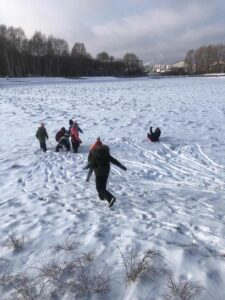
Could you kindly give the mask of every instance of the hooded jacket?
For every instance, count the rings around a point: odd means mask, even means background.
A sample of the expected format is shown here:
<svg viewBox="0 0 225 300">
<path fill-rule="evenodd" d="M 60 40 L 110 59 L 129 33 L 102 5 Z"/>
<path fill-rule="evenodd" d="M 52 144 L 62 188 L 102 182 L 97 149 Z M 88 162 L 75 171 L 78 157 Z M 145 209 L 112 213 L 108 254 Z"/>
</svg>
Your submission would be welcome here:
<svg viewBox="0 0 225 300">
<path fill-rule="evenodd" d="M 42 143 L 46 141 L 46 137 L 48 140 L 48 135 L 45 127 L 41 126 L 42 127 L 39 127 L 36 133 L 36 138 Z"/>
<path fill-rule="evenodd" d="M 79 133 L 77 127 L 73 126 L 70 131 L 71 137 L 71 141 L 75 143 L 77 142 L 81 143 L 81 138 L 80 140 Z"/>
<path fill-rule="evenodd" d="M 159 141 L 159 138 L 161 134 L 161 130 L 157 127 L 153 133 L 152 128 L 151 126 L 150 129 L 150 135 L 148 135 L 149 138 L 152 142 Z"/>
<path fill-rule="evenodd" d="M 88 157 L 88 162 L 91 162 L 93 151 L 98 148 L 98 147 L 103 145 L 101 141 L 99 140 L 98 140 L 94 143 L 96 144 L 91 145 Z"/>
<path fill-rule="evenodd" d="M 110 155 L 109 148 L 108 146 L 104 145 L 97 147 L 91 151 L 92 154 L 90 158 L 90 161 L 86 167 L 87 168 L 93 168 L 96 176 L 99 176 L 108 177 L 110 170 L 110 163 L 112 163 L 122 169 L 126 170 L 126 169 L 120 162 Z"/>
<path fill-rule="evenodd" d="M 69 131 L 68 129 L 70 135 L 71 133 L 71 129 L 74 127 L 76 127 L 79 132 L 82 133 L 83 133 L 82 129 L 79 127 L 78 123 L 72 120 L 69 120 Z"/>
<path fill-rule="evenodd" d="M 60 130 L 56 133 L 55 138 L 55 139 L 58 143 L 59 141 L 61 138 L 61 137 L 65 136 L 63 135 L 66 133 L 61 130 Z"/>
</svg>

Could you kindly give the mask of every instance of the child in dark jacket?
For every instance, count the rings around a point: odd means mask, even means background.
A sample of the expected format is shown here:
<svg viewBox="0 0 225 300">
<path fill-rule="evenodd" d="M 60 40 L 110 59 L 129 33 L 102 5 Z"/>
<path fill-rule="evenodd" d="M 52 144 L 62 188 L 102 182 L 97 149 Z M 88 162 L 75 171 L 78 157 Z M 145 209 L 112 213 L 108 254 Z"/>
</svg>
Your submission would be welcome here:
<svg viewBox="0 0 225 300">
<path fill-rule="evenodd" d="M 65 127 L 63 127 L 56 133 L 55 138 L 55 139 L 58 143 L 61 138 L 62 137 L 63 137 L 66 132 L 66 131 Z"/>
<path fill-rule="evenodd" d="M 118 161 L 113 157 L 111 156 L 109 151 L 109 147 L 105 145 L 98 146 L 98 147 L 92 151 L 92 155 L 89 163 L 88 164 L 84 169 L 93 168 L 95 173 L 96 181 L 96 189 L 98 193 L 99 198 L 102 200 L 107 200 L 110 208 L 113 205 L 116 200 L 116 198 L 106 189 L 107 181 L 110 171 L 110 163 L 112 163 L 117 166 L 124 170 L 127 170 L 125 166 L 124 166 Z"/>
<path fill-rule="evenodd" d="M 44 123 L 41 123 L 41 124 L 36 133 L 36 137 L 39 141 L 40 142 L 40 146 L 41 150 L 43 150 L 45 153 L 47 150 L 46 143 L 46 139 L 48 139 L 48 136 Z"/>
<path fill-rule="evenodd" d="M 161 134 L 161 131 L 159 127 L 157 127 L 153 133 L 152 128 L 151 126 L 150 129 L 150 135 L 148 132 L 147 137 L 153 142 L 159 141 L 159 138 Z"/>
</svg>

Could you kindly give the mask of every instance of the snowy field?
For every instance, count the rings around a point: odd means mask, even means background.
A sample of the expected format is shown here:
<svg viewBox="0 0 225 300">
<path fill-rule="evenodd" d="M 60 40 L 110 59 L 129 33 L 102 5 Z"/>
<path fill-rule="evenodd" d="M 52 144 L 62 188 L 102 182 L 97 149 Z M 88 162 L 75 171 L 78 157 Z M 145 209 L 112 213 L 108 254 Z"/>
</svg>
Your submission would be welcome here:
<svg viewBox="0 0 225 300">
<path fill-rule="evenodd" d="M 225 77 L 199 78 L 125 79 L 82 79 L 78 80 L 60 79 L 0 79 L 0 226 L 1 230 L 0 253 L 0 299 L 108 299 L 131 300 L 186 299 L 225 300 L 225 121 Z M 85 183 L 86 173 L 82 168 L 86 165 L 89 148 L 98 136 L 110 147 L 112 155 L 127 167 L 127 172 L 112 165 L 108 186 L 118 199 L 110 210 L 106 202 L 98 200 L 93 173 L 89 183 Z M 83 142 L 78 154 L 62 152 L 55 153 L 55 134 L 63 126 L 68 127 L 69 118 L 75 118 L 84 133 L 80 135 Z M 140 260 L 150 249 L 153 256 L 147 258 L 147 268 L 136 280 L 129 280 L 125 267 L 131 263 L 135 269 L 135 257 Z M 47 153 L 41 152 L 35 134 L 40 122 L 45 122 L 49 136 Z M 145 139 L 150 125 L 162 128 L 161 143 L 152 143 Z M 21 243 L 17 248 L 11 241 L 18 238 Z"/>
</svg>

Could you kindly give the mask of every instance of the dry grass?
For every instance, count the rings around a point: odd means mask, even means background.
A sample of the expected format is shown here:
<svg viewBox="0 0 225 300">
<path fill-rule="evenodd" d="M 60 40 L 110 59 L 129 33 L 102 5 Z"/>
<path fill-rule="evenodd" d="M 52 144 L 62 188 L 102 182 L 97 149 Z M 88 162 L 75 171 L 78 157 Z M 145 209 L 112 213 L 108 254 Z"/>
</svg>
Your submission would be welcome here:
<svg viewBox="0 0 225 300">
<path fill-rule="evenodd" d="M 80 245 L 79 243 L 75 243 L 73 239 L 72 240 L 71 236 L 66 236 L 62 244 L 59 244 L 53 247 L 57 252 L 59 251 L 63 251 L 68 252 L 76 250 Z"/>
<path fill-rule="evenodd" d="M 37 282 L 34 282 L 33 279 L 32 279 L 25 275 L 21 273 L 22 274 L 8 274 L 6 273 L 0 276 L 0 286 L 10 288 L 14 290 L 12 297 L 15 299 L 31 300 L 44 299 L 44 296 L 42 295 L 43 285 Z"/>
<path fill-rule="evenodd" d="M 71 297 L 89 295 L 96 293 L 105 293 L 109 288 L 110 278 L 107 265 L 105 264 L 100 266 L 95 262 L 95 258 L 92 252 L 87 253 L 83 253 L 76 257 L 72 260 L 66 261 L 55 260 L 48 264 L 43 264 L 39 267 L 35 267 L 31 268 L 38 274 L 35 278 L 32 278 L 27 275 L 27 272 L 14 274 L 7 272 L 7 268 L 3 269 L 0 275 L 0 286 L 3 288 L 11 291 L 11 299 L 16 300 L 37 300 L 51 299 L 53 294 L 56 296 L 52 297 L 57 299 L 57 295 L 61 295 L 68 293 L 73 296 Z"/>
<path fill-rule="evenodd" d="M 57 289 L 60 289 L 66 291 L 77 292 L 81 294 L 97 293 L 101 293 L 105 291 L 109 288 L 110 277 L 108 271 L 107 265 L 105 265 L 99 269 L 99 267 L 95 262 L 95 258 L 93 252 L 89 252 L 87 253 L 83 253 L 71 260 L 67 261 L 55 261 L 47 265 L 42 266 L 38 268 L 39 272 L 39 278 L 44 278 L 45 281 L 52 285 Z"/>
<path fill-rule="evenodd" d="M 109 288 L 110 278 L 108 270 L 108 266 L 106 264 L 100 269 L 102 270 L 97 270 L 96 266 L 94 265 L 89 265 L 88 267 L 84 265 L 80 265 L 79 267 L 79 271 L 77 274 L 76 278 L 71 280 L 69 283 L 70 288 L 75 291 L 78 290 L 81 294 L 100 293 L 106 292 Z"/>
<path fill-rule="evenodd" d="M 15 252 L 22 250 L 24 247 L 25 242 L 25 238 L 22 234 L 22 236 L 17 236 L 16 233 L 12 232 L 14 233 L 8 233 L 8 239 L 7 243 L 9 247 L 12 247 Z"/>
<path fill-rule="evenodd" d="M 204 289 L 202 285 L 200 283 L 196 282 L 186 281 L 180 282 L 176 282 L 174 278 L 174 276 L 172 272 L 170 272 L 169 275 L 168 287 L 169 289 L 169 295 L 167 295 L 167 299 L 170 300 L 174 299 L 181 300 L 189 300 L 196 299 L 196 297 L 198 297 Z"/>
<path fill-rule="evenodd" d="M 126 281 L 129 282 L 135 282 L 140 276 L 142 274 L 147 272 L 154 273 L 156 272 L 156 269 L 153 262 L 154 262 L 154 258 L 160 254 L 156 251 L 152 250 L 148 250 L 147 252 L 143 253 L 139 253 L 137 249 L 134 248 L 133 243 L 132 244 L 129 248 L 129 250 L 127 254 L 122 253 L 121 249 L 119 248 L 120 253 L 122 258 L 122 262 L 125 269 L 125 273 Z"/>
<path fill-rule="evenodd" d="M 184 281 L 176 282 L 172 271 L 164 264 L 162 256 L 156 250 L 149 250 L 145 252 L 141 252 L 131 244 L 124 254 L 119 247 L 123 270 L 119 270 L 113 278 L 109 272 L 107 263 L 99 263 L 99 256 L 97 260 L 94 252 L 84 252 L 78 251 L 78 246 L 69 239 L 66 239 L 61 246 L 54 247 L 55 250 L 64 251 L 59 255 L 55 255 L 51 261 L 39 263 L 38 266 L 31 267 L 22 273 L 13 274 L 9 272 L 10 266 L 10 261 L 3 261 L 0 264 L 0 287 L 8 291 L 8 299 L 19 300 L 33 300 L 56 299 L 62 299 L 65 295 L 71 297 L 71 299 L 79 299 L 85 296 L 89 298 L 96 294 L 104 294 L 105 299 L 107 299 L 107 293 L 110 288 L 110 283 L 113 281 L 122 286 L 126 284 L 135 282 L 139 279 L 143 279 L 145 283 L 152 284 L 152 278 L 157 284 L 157 289 L 160 294 L 163 290 L 164 295 L 163 299 L 172 300 L 191 300 L 195 299 L 200 295 L 204 288 L 197 282 Z M 14 234 L 9 234 L 10 245 L 16 250 L 24 248 L 24 238 L 21 239 Z M 29 275 L 30 269 L 33 269 L 33 273 L 36 277 Z M 145 274 L 147 276 L 140 276 Z M 95 297 L 101 297 L 96 295 Z"/>
</svg>

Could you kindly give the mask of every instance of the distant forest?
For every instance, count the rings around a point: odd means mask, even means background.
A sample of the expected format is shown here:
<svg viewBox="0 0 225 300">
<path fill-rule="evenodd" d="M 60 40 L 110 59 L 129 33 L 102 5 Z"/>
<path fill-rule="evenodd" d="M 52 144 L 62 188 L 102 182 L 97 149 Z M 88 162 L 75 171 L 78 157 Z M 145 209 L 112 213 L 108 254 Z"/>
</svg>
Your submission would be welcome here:
<svg viewBox="0 0 225 300">
<path fill-rule="evenodd" d="M 20 28 L 8 27 L 4 25 L 0 25 L 0 76 L 18 76 L 61 76 L 68 77 L 91 76 L 139 76 L 144 74 L 144 70 L 142 62 L 134 53 L 125 53 L 122 59 L 116 59 L 104 51 L 100 53 L 94 58 L 87 52 L 84 43 L 75 43 L 70 52 L 68 44 L 64 39 L 54 37 L 51 35 L 47 37 L 39 31 L 35 32 L 31 39 L 28 39 L 25 34 L 23 29 Z"/>
<path fill-rule="evenodd" d="M 225 44 L 211 45 L 213 44 L 206 46 L 202 46 L 199 48 L 195 50 L 192 49 L 188 51 L 185 58 L 185 62 L 187 66 L 187 73 L 199 73 L 197 74 L 206 73 L 211 73 L 216 72 L 218 73 L 225 72 Z"/>
</svg>

